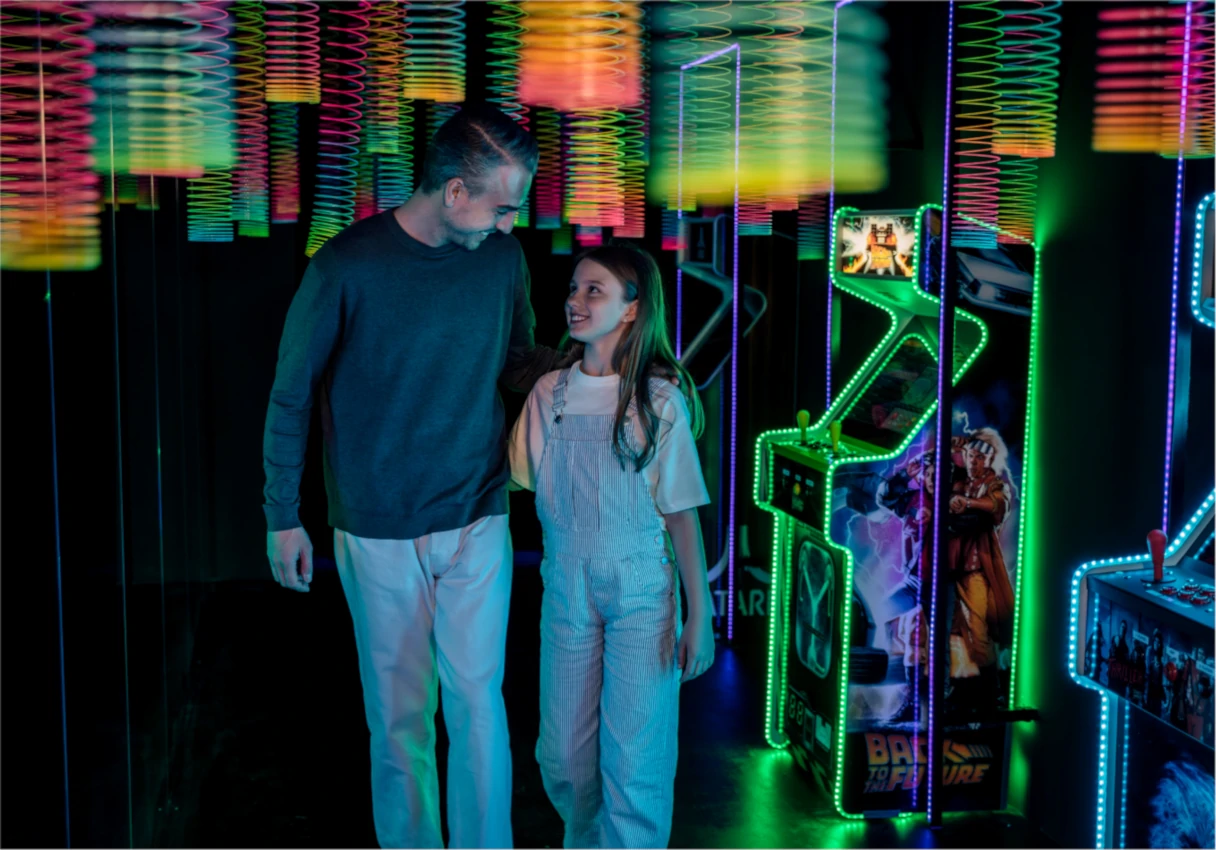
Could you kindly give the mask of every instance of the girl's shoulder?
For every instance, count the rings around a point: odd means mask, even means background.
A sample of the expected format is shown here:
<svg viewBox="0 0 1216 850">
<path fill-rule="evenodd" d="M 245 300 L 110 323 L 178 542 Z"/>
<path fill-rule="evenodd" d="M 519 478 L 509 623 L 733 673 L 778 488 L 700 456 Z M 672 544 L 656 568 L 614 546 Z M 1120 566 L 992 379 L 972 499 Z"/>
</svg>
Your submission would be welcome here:
<svg viewBox="0 0 1216 850">
<path fill-rule="evenodd" d="M 652 410 L 660 419 L 673 424 L 681 419 L 688 420 L 688 409 L 687 402 L 680 388 L 667 379 L 653 376 L 649 380 L 649 386 Z"/>
<path fill-rule="evenodd" d="M 539 378 L 533 386 L 529 394 L 535 400 L 545 404 L 551 405 L 553 400 L 555 388 L 561 375 L 564 370 L 559 369 L 546 373 Z"/>
</svg>

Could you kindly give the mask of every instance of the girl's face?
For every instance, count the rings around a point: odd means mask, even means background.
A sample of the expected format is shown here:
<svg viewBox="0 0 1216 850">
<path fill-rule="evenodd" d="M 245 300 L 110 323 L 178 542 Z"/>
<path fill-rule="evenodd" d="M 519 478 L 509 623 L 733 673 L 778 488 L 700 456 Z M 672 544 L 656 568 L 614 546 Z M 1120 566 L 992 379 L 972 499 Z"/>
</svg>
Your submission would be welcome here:
<svg viewBox="0 0 1216 850">
<path fill-rule="evenodd" d="M 588 259 L 580 262 L 576 268 L 565 307 L 567 321 L 571 337 L 581 343 L 590 344 L 612 337 L 618 339 L 628 324 L 636 319 L 637 301 L 626 301 L 626 290 L 624 284 L 603 266 L 593 260 Z"/>
</svg>

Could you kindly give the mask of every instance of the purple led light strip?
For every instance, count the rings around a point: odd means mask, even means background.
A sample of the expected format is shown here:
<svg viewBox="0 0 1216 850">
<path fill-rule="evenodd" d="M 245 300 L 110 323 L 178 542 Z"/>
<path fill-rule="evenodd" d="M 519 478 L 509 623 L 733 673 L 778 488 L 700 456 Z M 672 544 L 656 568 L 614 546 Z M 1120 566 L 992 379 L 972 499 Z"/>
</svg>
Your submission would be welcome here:
<svg viewBox="0 0 1216 850">
<path fill-rule="evenodd" d="M 931 575 L 931 607 L 929 632 L 930 648 L 928 653 L 929 665 L 928 769 L 926 810 L 929 818 L 933 819 L 933 794 L 939 762 L 934 731 L 936 713 L 935 697 L 938 660 L 934 638 L 937 632 L 938 565 L 940 556 L 941 516 L 935 505 L 933 512 L 933 532 L 934 546 Z M 951 0 L 948 19 L 943 180 L 941 235 L 942 259 L 940 298 L 944 300 L 947 284 L 949 219 L 950 209 L 948 189 L 951 166 L 952 73 L 954 13 L 955 3 Z M 953 355 L 948 352 L 946 363 L 939 356 L 937 428 L 935 438 L 939 447 L 942 443 L 943 429 L 950 427 L 951 417 L 942 402 L 948 382 L 952 381 Z M 935 481 L 935 499 L 939 499 L 942 484 L 940 472 L 945 461 L 940 457 L 935 457 L 934 471 Z M 947 312 L 939 301 L 939 348 L 946 331 Z"/>
<path fill-rule="evenodd" d="M 1179 260 L 1181 245 L 1182 202 L 1186 122 L 1188 103 L 1189 72 L 1192 26 L 1192 2 L 1187 2 L 1185 8 L 1184 47 L 1180 86 L 1181 90 L 1179 132 L 1179 148 L 1176 167 L 1176 189 L 1171 304 L 1171 317 L 1167 393 L 1167 413 L 1164 473 L 1162 531 L 1168 534 L 1171 483 L 1175 393 L 1176 386 L 1177 324 L 1179 276 Z"/>
<path fill-rule="evenodd" d="M 839 11 L 843 7 L 850 4 L 854 0 L 839 0 L 834 7 L 833 24 L 833 36 L 831 100 L 829 202 L 827 217 L 827 239 L 835 240 L 834 227 L 835 173 L 836 88 L 837 78 L 837 46 Z M 827 281 L 825 381 L 825 410 L 831 407 L 832 399 L 832 330 L 833 308 L 833 269 L 829 267 Z M 833 253 L 828 250 L 829 263 Z"/>
<path fill-rule="evenodd" d="M 677 148 L 678 161 L 677 170 L 677 223 L 676 227 L 677 253 L 680 249 L 679 241 L 681 237 L 680 229 L 682 218 L 683 200 L 682 196 L 683 150 L 684 87 L 684 69 L 682 66 L 679 81 L 678 143 Z M 676 360 L 682 359 L 682 272 L 677 262 L 676 279 Z"/>
<path fill-rule="evenodd" d="M 735 43 L 681 66 L 678 145 L 680 149 L 678 163 L 682 170 L 683 118 L 683 76 L 685 71 L 734 51 L 736 56 L 735 148 L 734 155 L 734 220 L 732 224 L 732 327 L 731 350 L 730 446 L 727 545 L 728 566 L 727 641 L 733 640 L 734 586 L 735 569 L 734 540 L 736 514 L 737 372 L 738 350 L 738 235 L 740 104 L 741 82 L 741 47 Z M 682 181 L 680 184 L 681 201 L 679 205 L 682 209 Z"/>
<path fill-rule="evenodd" d="M 736 514 L 737 384 L 738 340 L 738 303 L 739 297 L 738 274 L 739 164 L 740 109 L 741 87 L 741 51 L 736 43 L 736 65 L 735 146 L 734 219 L 732 227 L 733 248 L 732 267 L 732 346 L 731 369 L 731 405 L 730 490 L 728 538 L 728 590 L 730 597 L 730 604 L 728 608 L 728 641 L 733 640 L 733 614 L 735 594 L 734 585 L 735 568 L 734 557 L 734 537 Z"/>
</svg>

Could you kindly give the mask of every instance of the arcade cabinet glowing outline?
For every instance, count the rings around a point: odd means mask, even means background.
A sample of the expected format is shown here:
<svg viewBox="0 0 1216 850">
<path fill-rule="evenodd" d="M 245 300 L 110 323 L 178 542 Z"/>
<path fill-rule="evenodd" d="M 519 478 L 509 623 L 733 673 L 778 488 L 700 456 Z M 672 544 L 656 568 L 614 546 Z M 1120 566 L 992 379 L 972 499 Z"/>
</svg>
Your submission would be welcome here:
<svg viewBox="0 0 1216 850">
<path fill-rule="evenodd" d="M 780 588 L 784 560 L 780 545 L 785 519 L 759 492 L 761 463 L 768 462 L 771 481 L 772 459 L 764 441 L 796 437 L 800 432 L 798 428 L 764 431 L 757 437 L 753 497 L 758 507 L 775 515 L 773 548 L 772 587 Z M 890 327 L 837 397 L 836 403 L 808 430 L 820 430 L 840 415 L 840 409 L 862 377 L 875 363 L 896 332 L 896 316 L 889 308 L 855 292 L 849 292 L 856 297 L 887 312 L 891 320 Z M 773 724 L 774 662 L 783 663 L 784 653 L 777 659 L 777 631 L 784 628 L 784 618 L 773 617 L 774 608 L 770 601 L 769 655 L 766 686 L 766 740 L 773 748 L 784 748 L 789 742 L 780 740 L 781 728 Z M 865 815 L 844 812 L 842 804 L 844 770 L 840 758 L 845 748 L 847 724 L 838 721 L 836 749 L 833 759 L 833 801 L 838 813 L 844 818 L 861 818 Z M 903 453 L 938 409 L 935 400 L 901 444 L 889 453 L 848 458 L 847 463 L 883 461 Z M 985 322 L 960 308 L 956 308 L 958 319 L 973 322 L 980 328 L 981 337 L 971 355 L 954 372 L 951 383 L 956 383 L 986 347 L 989 335 Z M 836 274 L 837 228 L 841 217 L 862 211 L 852 207 L 841 207 L 832 220 L 832 240 L 829 254 L 830 274 L 834 280 Z M 847 718 L 849 653 L 842 651 L 838 718 Z M 843 552 L 844 587 L 851 588 L 853 580 L 853 561 L 851 552 L 835 543 L 827 536 L 827 544 Z M 942 211 L 938 204 L 926 204 L 917 209 L 915 217 L 919 231 L 928 210 Z M 844 604 L 841 633 L 847 635 L 851 627 L 851 605 Z M 920 260 L 925 251 L 917 250 L 911 280 L 920 281 Z M 940 299 L 925 292 L 917 285 L 913 291 L 924 300 L 940 304 Z M 832 460 L 825 473 L 825 482 L 831 482 L 836 468 L 843 462 Z M 830 528 L 831 501 L 825 500 L 824 528 Z M 788 590 L 782 597 L 782 611 L 788 603 Z M 781 676 L 782 690 L 777 699 L 784 699 L 784 675 Z M 901 812 L 898 817 L 911 817 L 914 812 Z M 877 378 L 877 369 L 870 382 Z"/>
<path fill-rule="evenodd" d="M 736 61 L 734 159 L 734 213 L 732 223 L 732 324 L 731 349 L 729 495 L 727 535 L 728 581 L 727 604 L 727 642 L 733 640 L 734 589 L 735 563 L 734 545 L 736 510 L 737 378 L 738 344 L 738 242 L 741 51 L 740 45 L 735 43 L 681 66 L 679 81 L 677 219 L 681 219 L 683 211 L 682 186 L 683 161 L 684 77 L 686 71 L 734 51 Z M 677 269 L 677 357 L 681 356 L 681 341 L 682 273 Z"/>
<path fill-rule="evenodd" d="M 1216 193 L 1209 193 L 1201 201 L 1196 209 L 1194 243 L 1192 267 L 1192 280 L 1191 301 L 1192 313 L 1199 322 L 1210 328 L 1216 328 L 1216 323 L 1204 316 L 1202 310 L 1201 295 L 1203 268 L 1204 228 L 1204 218 L 1215 197 Z"/>
<path fill-rule="evenodd" d="M 1083 579 L 1090 571 L 1099 570 L 1103 572 L 1113 571 L 1122 566 L 1144 563 L 1145 557 L 1141 555 L 1092 560 L 1084 563 L 1074 572 L 1071 587 L 1069 640 L 1068 672 L 1074 682 L 1082 687 L 1099 692 L 1102 698 L 1099 736 L 1097 821 L 1095 847 L 1099 850 L 1104 847 L 1106 816 L 1107 751 L 1109 746 L 1109 732 L 1110 710 L 1114 699 L 1106 689 L 1078 672 L 1079 615 L 1080 611 L 1079 595 Z M 1212 491 L 1166 549 L 1164 555 L 1166 559 L 1172 557 L 1185 543 L 1188 537 L 1202 518 L 1216 503 L 1216 491 Z"/>
</svg>

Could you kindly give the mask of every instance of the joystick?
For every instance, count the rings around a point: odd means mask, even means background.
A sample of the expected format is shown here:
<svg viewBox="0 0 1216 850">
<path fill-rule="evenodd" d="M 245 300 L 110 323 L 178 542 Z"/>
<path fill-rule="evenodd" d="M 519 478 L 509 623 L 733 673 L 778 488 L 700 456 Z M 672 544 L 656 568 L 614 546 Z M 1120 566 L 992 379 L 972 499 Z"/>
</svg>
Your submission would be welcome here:
<svg viewBox="0 0 1216 850">
<path fill-rule="evenodd" d="M 1163 531 L 1159 529 L 1153 529 L 1147 536 L 1146 541 L 1149 551 L 1153 569 L 1153 577 L 1151 581 L 1145 580 L 1146 584 L 1165 584 L 1174 580 L 1164 578 L 1163 565 L 1166 537 Z"/>
<path fill-rule="evenodd" d="M 798 410 L 796 417 L 801 434 L 800 444 L 804 446 L 808 445 L 807 436 L 807 429 L 809 425 L 810 415 L 808 411 L 804 410 Z"/>
<path fill-rule="evenodd" d="M 833 453 L 839 453 L 841 432 L 842 426 L 841 422 L 838 420 L 830 423 L 829 430 Z"/>
</svg>

